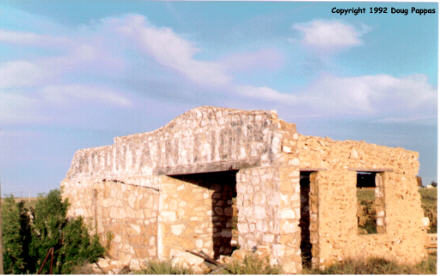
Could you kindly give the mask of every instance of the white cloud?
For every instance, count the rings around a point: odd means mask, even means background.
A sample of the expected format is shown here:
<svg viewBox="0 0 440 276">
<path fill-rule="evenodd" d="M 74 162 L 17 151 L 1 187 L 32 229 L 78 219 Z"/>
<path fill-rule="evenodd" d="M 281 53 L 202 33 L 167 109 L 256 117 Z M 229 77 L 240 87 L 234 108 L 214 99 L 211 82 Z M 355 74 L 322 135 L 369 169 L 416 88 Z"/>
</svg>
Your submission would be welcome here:
<svg viewBox="0 0 440 276">
<path fill-rule="evenodd" d="M 8 93 L 0 91 L 0 122 L 5 124 L 14 123 L 30 123 L 41 122 L 47 119 L 46 117 L 38 112 L 39 104 L 40 102 L 36 99 L 18 94 Z"/>
<path fill-rule="evenodd" d="M 48 35 L 42 35 L 29 32 L 19 32 L 0 29 L 0 42 L 15 44 L 26 44 L 30 45 L 49 46 L 67 46 L 73 43 L 67 38 L 63 37 L 56 37 Z"/>
<path fill-rule="evenodd" d="M 47 78 L 43 69 L 39 66 L 31 62 L 25 61 L 13 61 L 0 64 L 0 88 L 23 87 L 27 87 L 36 85 L 40 83 Z"/>
<path fill-rule="evenodd" d="M 153 26 L 148 23 L 143 16 L 137 15 L 129 15 L 122 19 L 111 18 L 103 21 L 104 24 L 110 24 L 116 27 L 119 32 L 125 35 L 135 42 L 141 50 L 152 56 L 157 62 L 163 65 L 174 69 L 181 73 L 193 81 L 201 84 L 216 85 L 220 85 L 227 84 L 231 78 L 224 72 L 223 66 L 218 63 L 198 60 L 193 56 L 199 51 L 190 42 L 182 38 L 170 29 L 165 27 L 159 28 Z"/>
<path fill-rule="evenodd" d="M 69 35 L 71 41 L 76 41 L 62 55 L 43 58 L 31 61 L 19 60 L 0 64 L 0 88 L 8 89 L 27 88 L 31 99 L 42 105 L 88 102 L 120 107 L 127 107 L 133 105 L 128 96 L 116 88 L 109 88 L 108 82 L 117 80 L 118 86 L 139 89 L 143 96 L 163 93 L 167 97 L 185 97 L 184 93 L 173 85 L 164 87 L 156 83 L 162 75 L 157 73 L 158 68 L 165 68 L 163 79 L 165 84 L 174 81 L 179 85 L 184 78 L 191 82 L 185 84 L 185 90 L 197 95 L 203 89 L 203 95 L 207 102 L 215 102 L 225 98 L 245 102 L 248 107 L 266 105 L 284 108 L 294 115 L 303 117 L 346 116 L 373 117 L 377 120 L 403 120 L 403 118 L 429 118 L 436 114 L 436 91 L 429 84 L 424 75 L 414 75 L 400 78 L 387 75 L 374 75 L 353 77 L 323 76 L 301 90 L 282 93 L 271 87 L 262 85 L 242 84 L 232 80 L 232 72 L 270 65 L 275 67 L 282 63 L 282 57 L 277 51 L 268 49 L 249 53 L 232 55 L 217 61 L 203 61 L 196 58 L 197 49 L 191 41 L 175 33 L 172 29 L 156 27 L 147 22 L 146 18 L 137 14 L 121 17 L 104 19 Z M 300 24 L 295 24 L 294 28 L 304 33 L 303 43 L 330 51 L 362 44 L 360 37 L 365 30 L 357 31 L 351 26 L 335 21 L 317 21 Z M 8 112 L 1 112 L 0 117 L 12 119 L 9 114 L 28 107 L 33 110 L 32 105 L 26 104 L 26 95 L 16 99 L 10 96 L 1 98 L 3 110 L 7 107 Z M 15 34 L 22 43 L 33 43 L 42 39 L 41 35 L 0 33 L 0 39 L 11 39 Z M 144 69 L 138 79 L 133 79 L 133 71 Z M 16 111 L 8 107 L 8 101 L 19 105 Z M 138 51 L 133 51 L 132 45 L 136 45 Z M 194 101 L 194 97 L 189 97 L 185 100 Z M 123 55 L 130 51 L 130 58 Z M 89 82 L 92 75 L 94 82 Z"/>
<path fill-rule="evenodd" d="M 370 116 L 375 117 L 393 117 L 397 118 L 420 117 L 431 116 L 436 114 L 436 104 L 437 100 L 436 91 L 433 87 L 429 85 L 425 76 L 421 75 L 413 75 L 406 77 L 399 78 L 388 75 L 368 75 L 356 77 L 343 77 L 329 76 L 323 77 L 304 91 L 298 94 L 299 101 L 310 108 L 314 113 L 318 112 L 322 116 L 333 116 L 348 115 L 366 117 Z"/>
<path fill-rule="evenodd" d="M 437 116 L 433 115 L 434 116 L 424 116 L 416 117 L 418 116 L 412 117 L 391 117 L 379 119 L 374 122 L 381 123 L 398 123 L 405 124 L 410 123 L 425 124 L 429 124 L 436 123 L 437 119 Z"/>
<path fill-rule="evenodd" d="M 81 85 L 73 84 L 71 85 L 53 85 L 45 87 L 42 89 L 41 93 L 46 100 L 51 102 L 62 103 L 70 103 L 75 100 L 84 101 L 92 101 L 104 103 L 122 107 L 128 107 L 132 105 L 131 101 L 127 98 L 123 96 L 118 92 L 113 89 L 91 85 Z"/>
<path fill-rule="evenodd" d="M 254 70 L 256 69 L 273 70 L 279 69 L 284 63 L 284 59 L 282 55 L 278 50 L 274 49 L 261 49 L 256 51 L 250 52 L 238 53 L 227 56 L 222 59 L 221 63 L 224 65 L 228 72 L 236 72 Z"/>
<path fill-rule="evenodd" d="M 295 95 L 291 94 L 280 93 L 280 92 L 274 89 L 267 87 L 245 86 L 236 86 L 236 90 L 240 95 L 259 100 L 263 100 L 265 101 L 272 102 L 280 104 L 295 104 L 299 101 Z"/>
<path fill-rule="evenodd" d="M 361 36 L 370 29 L 366 26 L 364 24 L 361 31 L 356 30 L 353 26 L 334 20 L 330 21 L 324 20 L 315 20 L 305 23 L 292 24 L 292 28 L 302 33 L 302 37 L 301 41 L 304 45 L 309 46 L 321 51 L 327 51 L 331 52 L 360 45 L 362 44 Z"/>
<path fill-rule="evenodd" d="M 67 85 L 51 85 L 40 88 L 35 91 L 26 93 L 15 91 L 0 91 L 0 122 L 9 124 L 18 123 L 40 123 L 49 122 L 54 120 L 52 111 L 59 112 L 66 106 L 80 106 L 84 107 L 86 104 L 90 104 L 97 110 L 99 107 L 107 109 L 112 106 L 124 108 L 131 107 L 133 104 L 128 97 L 124 96 L 121 92 L 114 89 L 103 86 L 93 85 L 81 85 L 75 84 Z"/>
</svg>

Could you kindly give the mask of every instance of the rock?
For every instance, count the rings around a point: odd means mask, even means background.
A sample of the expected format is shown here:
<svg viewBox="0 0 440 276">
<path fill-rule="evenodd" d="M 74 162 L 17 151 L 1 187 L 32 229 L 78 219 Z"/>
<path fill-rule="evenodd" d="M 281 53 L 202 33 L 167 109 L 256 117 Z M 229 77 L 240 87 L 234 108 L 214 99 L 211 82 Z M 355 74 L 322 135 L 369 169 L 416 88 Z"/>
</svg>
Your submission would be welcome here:
<svg viewBox="0 0 440 276">
<path fill-rule="evenodd" d="M 428 217 L 423 217 L 422 220 L 422 224 L 424 228 L 428 228 L 430 223 L 430 221 Z"/>
<path fill-rule="evenodd" d="M 122 269 L 117 272 L 117 274 L 127 274 L 131 271 L 130 270 L 129 266 L 124 266 Z"/>
<path fill-rule="evenodd" d="M 234 251 L 233 252 L 231 256 L 232 259 L 235 260 L 239 261 L 243 261 L 246 256 L 248 252 L 244 250 L 240 249 L 238 249 Z"/>
<path fill-rule="evenodd" d="M 219 259 L 218 258 L 218 262 L 219 262 L 223 264 L 228 264 L 232 262 L 232 257 L 229 256 L 221 255 Z"/>
<path fill-rule="evenodd" d="M 138 259 L 133 259 L 130 261 L 129 270 L 132 271 L 137 271 L 141 269 L 140 263 Z"/>
<path fill-rule="evenodd" d="M 350 157 L 348 158 L 353 159 L 358 159 L 359 157 L 357 151 L 353 148 L 350 154 Z"/>
<path fill-rule="evenodd" d="M 174 235 L 178 236 L 182 233 L 185 228 L 185 225 L 181 224 L 177 225 L 173 225 L 171 226 L 171 230 Z"/>
<path fill-rule="evenodd" d="M 97 262 L 97 263 L 99 266 L 100 267 L 103 269 L 107 268 L 109 265 L 109 260 L 104 258 L 100 258 Z"/>
<path fill-rule="evenodd" d="M 203 266 L 204 260 L 204 259 L 187 252 L 181 252 L 183 251 L 177 252 L 175 251 L 174 255 L 171 260 L 171 264 L 174 266 L 178 266 L 183 268 L 186 269 L 190 269 L 195 273 L 199 274 L 200 273 L 204 273 L 205 271 L 206 266 Z"/>
</svg>

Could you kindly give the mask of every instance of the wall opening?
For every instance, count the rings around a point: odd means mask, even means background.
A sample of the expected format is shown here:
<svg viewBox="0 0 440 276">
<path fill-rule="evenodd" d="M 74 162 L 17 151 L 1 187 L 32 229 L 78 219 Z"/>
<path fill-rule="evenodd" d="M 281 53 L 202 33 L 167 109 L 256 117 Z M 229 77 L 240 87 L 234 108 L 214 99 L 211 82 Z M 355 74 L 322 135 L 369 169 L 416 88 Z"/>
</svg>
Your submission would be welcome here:
<svg viewBox="0 0 440 276">
<path fill-rule="evenodd" d="M 169 176 L 190 183 L 209 190 L 211 210 L 210 214 L 211 226 L 211 230 L 205 229 L 205 233 L 194 232 L 192 237 L 195 241 L 202 236 L 211 235 L 212 242 L 208 243 L 210 248 L 204 247 L 200 249 L 205 253 L 217 259 L 222 255 L 231 255 L 233 251 L 237 248 L 237 225 L 236 190 L 236 175 L 238 171 L 232 170 L 219 172 L 177 175 Z M 196 251 L 201 251 L 198 247 Z M 185 249 L 191 250 L 190 247 Z"/>
<path fill-rule="evenodd" d="M 300 212 L 301 216 L 300 218 L 301 240 L 300 248 L 301 250 L 302 266 L 305 268 L 310 268 L 312 263 L 312 245 L 310 237 L 310 179 L 311 171 L 300 171 Z"/>
<path fill-rule="evenodd" d="M 357 214 L 358 234 L 368 234 L 385 233 L 385 224 L 384 226 L 385 216 L 384 190 L 382 178 L 383 173 L 379 172 L 363 171 L 357 171 L 357 183 L 356 185 L 357 189 L 356 193 L 357 197 Z"/>
</svg>

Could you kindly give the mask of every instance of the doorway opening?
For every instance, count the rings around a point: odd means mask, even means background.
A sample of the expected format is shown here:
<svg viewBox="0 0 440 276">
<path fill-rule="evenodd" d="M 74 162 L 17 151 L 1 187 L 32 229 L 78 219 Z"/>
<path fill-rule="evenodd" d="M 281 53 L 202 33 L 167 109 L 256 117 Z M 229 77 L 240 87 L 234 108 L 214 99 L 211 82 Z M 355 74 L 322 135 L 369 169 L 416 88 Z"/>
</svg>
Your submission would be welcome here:
<svg viewBox="0 0 440 276">
<path fill-rule="evenodd" d="M 313 171 L 301 171 L 300 174 L 300 221 L 299 225 L 301 230 L 301 242 L 300 247 L 301 251 L 302 265 L 305 268 L 310 268 L 312 263 L 312 245 L 310 237 L 310 175 Z"/>
<path fill-rule="evenodd" d="M 208 191 L 210 196 L 203 201 L 196 201 L 195 193 L 189 200 L 193 199 L 193 202 L 187 201 L 183 208 L 192 209 L 187 213 L 193 213 L 192 219 L 198 221 L 202 224 L 209 223 L 211 229 L 205 228 L 203 232 L 198 232 L 188 233 L 190 238 L 194 240 L 202 239 L 210 236 L 211 241 L 203 243 L 202 251 L 216 259 L 223 255 L 230 256 L 237 247 L 236 239 L 237 224 L 236 191 L 236 175 L 238 171 L 233 170 L 227 171 L 178 175 L 169 176 L 189 184 L 196 185 L 191 189 L 203 190 Z M 194 211 L 202 208 L 201 204 L 206 205 L 203 210 L 210 210 L 210 212 L 205 211 L 194 213 Z M 181 223 L 185 223 L 184 218 Z"/>
</svg>

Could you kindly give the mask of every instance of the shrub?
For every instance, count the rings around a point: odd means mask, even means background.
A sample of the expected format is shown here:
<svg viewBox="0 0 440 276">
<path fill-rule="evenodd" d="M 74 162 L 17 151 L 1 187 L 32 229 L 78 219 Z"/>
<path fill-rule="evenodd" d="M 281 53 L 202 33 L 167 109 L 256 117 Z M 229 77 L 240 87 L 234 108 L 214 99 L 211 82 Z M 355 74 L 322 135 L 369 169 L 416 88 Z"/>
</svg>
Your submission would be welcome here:
<svg viewBox="0 0 440 276">
<path fill-rule="evenodd" d="M 104 249 L 100 244 L 96 235 L 92 239 L 86 229 L 81 218 L 71 219 L 66 218 L 67 207 L 68 205 L 67 201 L 62 201 L 59 190 L 53 190 L 46 196 L 40 196 L 34 208 L 24 208 L 24 202 L 15 203 L 13 196 L 5 200 L 5 204 L 3 208 L 3 238 L 5 242 L 5 269 L 5 273 L 36 273 L 40 267 L 50 248 L 54 249 L 53 257 L 54 261 L 53 272 L 66 274 L 71 272 L 74 266 L 87 262 L 94 262 L 104 253 Z M 50 257 L 43 268 L 42 273 L 49 273 L 49 269 Z"/>
<path fill-rule="evenodd" d="M 29 261 L 28 250 L 28 246 L 30 238 L 30 234 L 29 225 L 26 212 L 23 203 L 16 204 L 14 198 L 12 196 L 5 198 L 2 207 L 3 225 L 3 238 L 4 260 L 4 272 L 8 274 L 27 273 L 31 272 L 27 268 L 32 265 Z"/>
</svg>

